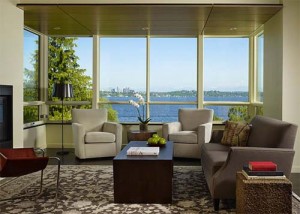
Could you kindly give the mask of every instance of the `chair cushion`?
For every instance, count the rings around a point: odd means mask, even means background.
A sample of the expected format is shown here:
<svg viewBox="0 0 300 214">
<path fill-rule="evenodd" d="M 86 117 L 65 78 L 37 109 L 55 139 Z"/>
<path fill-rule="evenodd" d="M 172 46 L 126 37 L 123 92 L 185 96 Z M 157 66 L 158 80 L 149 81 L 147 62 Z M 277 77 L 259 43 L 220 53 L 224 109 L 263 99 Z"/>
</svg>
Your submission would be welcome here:
<svg viewBox="0 0 300 214">
<path fill-rule="evenodd" d="M 294 147 L 295 139 L 297 131 L 297 126 L 293 124 L 279 120 L 262 116 L 255 116 L 251 122 L 252 125 L 251 130 L 251 134 L 250 134 L 247 146 L 254 147 L 280 148 L 289 148 L 293 149 Z"/>
<path fill-rule="evenodd" d="M 87 132 L 85 136 L 85 143 L 100 143 L 115 142 L 115 135 L 111 133 L 107 132 Z"/>
<path fill-rule="evenodd" d="M 231 146 L 246 146 L 248 139 L 250 131 L 250 127 L 249 124 L 238 122 L 226 121 L 223 136 L 221 142 L 221 144 Z"/>
<path fill-rule="evenodd" d="M 182 130 L 187 131 L 191 130 L 192 131 L 197 131 L 199 125 L 206 123 L 212 122 L 213 118 L 213 110 L 211 109 L 186 109 L 182 108 L 184 109 L 179 109 L 178 113 L 178 117 L 179 121 L 182 125 Z"/>
<path fill-rule="evenodd" d="M 181 132 L 177 132 L 175 133 L 169 134 L 169 140 L 175 142 L 173 143 L 179 142 L 177 143 L 182 143 L 197 144 L 197 135 L 195 131 L 179 131 Z"/>
</svg>

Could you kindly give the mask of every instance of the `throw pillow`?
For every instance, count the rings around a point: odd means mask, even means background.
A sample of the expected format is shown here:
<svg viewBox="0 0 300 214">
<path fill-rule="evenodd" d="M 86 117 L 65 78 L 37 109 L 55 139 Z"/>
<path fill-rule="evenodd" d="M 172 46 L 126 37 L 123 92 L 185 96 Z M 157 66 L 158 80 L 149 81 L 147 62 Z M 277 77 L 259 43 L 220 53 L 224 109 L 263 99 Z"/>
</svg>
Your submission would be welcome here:
<svg viewBox="0 0 300 214">
<path fill-rule="evenodd" d="M 250 131 L 250 125 L 246 123 L 238 122 L 226 121 L 223 136 L 221 142 L 221 144 L 231 146 L 246 146 L 248 139 Z"/>
</svg>

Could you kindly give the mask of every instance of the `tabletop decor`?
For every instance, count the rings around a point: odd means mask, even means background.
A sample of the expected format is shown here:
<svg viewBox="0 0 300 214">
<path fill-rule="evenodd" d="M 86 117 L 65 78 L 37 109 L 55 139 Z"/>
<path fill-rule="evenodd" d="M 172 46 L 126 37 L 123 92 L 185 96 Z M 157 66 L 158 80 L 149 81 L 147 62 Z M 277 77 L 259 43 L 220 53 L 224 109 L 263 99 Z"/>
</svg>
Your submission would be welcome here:
<svg viewBox="0 0 300 214">
<path fill-rule="evenodd" d="M 138 119 L 140 122 L 140 130 L 147 130 L 147 126 L 149 122 L 151 119 L 146 117 L 145 108 L 145 101 L 141 94 L 135 93 L 134 96 L 135 97 L 139 100 L 138 101 L 130 100 L 129 101 L 130 104 L 135 107 L 138 113 Z M 141 112 L 139 108 L 141 106 L 142 108 Z"/>
</svg>

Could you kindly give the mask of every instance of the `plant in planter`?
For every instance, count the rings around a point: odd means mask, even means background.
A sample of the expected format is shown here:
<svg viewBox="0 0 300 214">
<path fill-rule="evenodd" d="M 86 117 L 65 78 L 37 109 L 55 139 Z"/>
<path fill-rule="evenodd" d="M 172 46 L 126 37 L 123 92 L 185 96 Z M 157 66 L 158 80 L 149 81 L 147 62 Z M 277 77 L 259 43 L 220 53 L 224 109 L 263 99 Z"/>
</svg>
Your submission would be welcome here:
<svg viewBox="0 0 300 214">
<path fill-rule="evenodd" d="M 129 100 L 129 103 L 136 108 L 136 109 L 138 113 L 138 119 L 140 122 L 140 130 L 147 130 L 147 126 L 151 119 L 150 118 L 146 118 L 145 109 L 145 102 L 144 98 L 139 94 L 137 93 L 133 95 L 139 100 L 137 102 L 133 100 Z M 142 106 L 142 115 L 139 108 L 139 107 Z"/>
</svg>

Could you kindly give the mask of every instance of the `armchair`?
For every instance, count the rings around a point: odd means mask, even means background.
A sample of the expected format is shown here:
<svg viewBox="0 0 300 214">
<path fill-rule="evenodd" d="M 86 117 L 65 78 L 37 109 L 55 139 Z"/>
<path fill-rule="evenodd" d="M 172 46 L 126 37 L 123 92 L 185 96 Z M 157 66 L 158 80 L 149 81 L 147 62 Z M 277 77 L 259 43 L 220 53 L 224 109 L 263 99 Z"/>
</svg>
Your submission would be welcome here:
<svg viewBox="0 0 300 214">
<path fill-rule="evenodd" d="M 209 109 L 179 109 L 178 114 L 178 122 L 164 123 L 162 129 L 163 137 L 168 140 L 174 142 L 174 157 L 178 157 L 195 158 L 200 159 L 201 155 L 200 151 L 202 144 L 209 142 L 211 138 L 212 126 L 213 114 L 213 110 Z"/>
<path fill-rule="evenodd" d="M 35 150 L 32 148 L 18 148 L 16 149 L 0 149 L 0 177 L 17 177 L 25 175 L 36 172 L 41 171 L 40 187 L 40 191 L 36 194 L 29 195 L 27 194 L 19 196 L 13 198 L 9 198 L 1 199 L 0 201 L 2 201 L 22 198 L 25 197 L 32 197 L 40 195 L 42 191 L 43 181 L 43 171 L 46 167 L 48 163 L 49 159 L 54 159 L 58 162 L 58 166 L 56 186 L 55 205 L 50 211 L 56 207 L 57 203 L 58 194 L 59 186 L 60 164 L 60 159 L 56 157 L 44 157 L 44 151 L 40 149 L 43 155 L 42 157 L 37 156 Z"/>
<path fill-rule="evenodd" d="M 108 157 L 112 157 L 119 153 L 122 143 L 122 125 L 118 123 L 112 122 L 107 122 L 107 109 L 72 109 L 72 116 L 73 122 L 72 124 L 73 138 L 75 149 L 75 154 L 78 158 L 83 159 L 89 158 Z"/>
<path fill-rule="evenodd" d="M 215 211 L 219 209 L 219 203 L 220 199 L 235 199 L 236 195 L 236 175 L 237 171 L 241 171 L 244 165 L 251 161 L 272 161 L 277 164 L 278 170 L 283 171 L 286 176 L 289 177 L 291 172 L 292 165 L 295 152 L 293 148 L 297 131 L 297 126 L 293 124 L 275 119 L 261 116 L 255 116 L 250 123 L 251 125 L 251 129 L 246 147 L 221 145 L 220 141 L 223 132 L 219 130 L 213 132 L 212 139 L 210 143 L 203 145 L 201 152 L 201 161 L 202 167 L 214 204 Z"/>
</svg>

